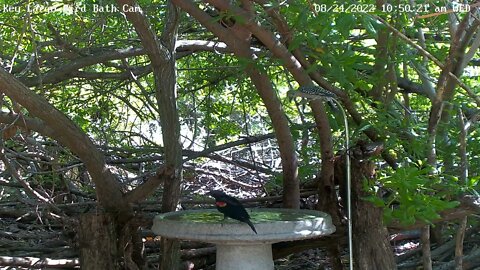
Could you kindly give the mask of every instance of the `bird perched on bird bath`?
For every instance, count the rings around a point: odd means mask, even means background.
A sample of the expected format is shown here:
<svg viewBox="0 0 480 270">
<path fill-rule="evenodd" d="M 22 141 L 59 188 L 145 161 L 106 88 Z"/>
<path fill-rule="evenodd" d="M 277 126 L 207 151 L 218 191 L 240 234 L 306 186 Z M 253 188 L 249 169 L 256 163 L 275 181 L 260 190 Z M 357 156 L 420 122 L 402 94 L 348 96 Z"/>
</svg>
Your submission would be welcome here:
<svg viewBox="0 0 480 270">
<path fill-rule="evenodd" d="M 233 197 L 228 195 L 222 191 L 218 190 L 214 190 L 207 193 L 211 196 L 214 197 L 216 201 L 215 204 L 219 212 L 224 213 L 224 218 L 229 217 L 245 223 L 249 225 L 253 231 L 257 234 L 257 232 L 254 226 L 250 220 L 250 217 L 246 210 L 243 206 L 237 199 Z"/>
</svg>

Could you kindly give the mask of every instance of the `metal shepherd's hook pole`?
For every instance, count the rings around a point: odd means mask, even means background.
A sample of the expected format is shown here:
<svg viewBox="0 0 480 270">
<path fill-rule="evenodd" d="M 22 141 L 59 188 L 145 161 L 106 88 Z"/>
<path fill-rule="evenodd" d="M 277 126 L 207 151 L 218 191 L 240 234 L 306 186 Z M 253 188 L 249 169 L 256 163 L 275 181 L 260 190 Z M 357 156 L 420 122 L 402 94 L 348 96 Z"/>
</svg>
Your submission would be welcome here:
<svg viewBox="0 0 480 270">
<path fill-rule="evenodd" d="M 349 256 L 349 270 L 353 270 L 353 238 L 352 211 L 351 188 L 351 167 L 349 151 L 350 146 L 349 145 L 349 130 L 347 117 L 344 109 L 338 100 L 332 98 L 341 110 L 344 121 L 345 133 L 345 152 L 347 189 L 347 212 L 348 234 Z"/>
<path fill-rule="evenodd" d="M 348 121 L 346 113 L 343 107 L 340 102 L 336 99 L 337 97 L 335 94 L 320 87 L 313 85 L 307 86 L 302 86 L 296 91 L 292 90 L 288 91 L 287 95 L 291 98 L 300 97 L 312 100 L 320 99 L 329 101 L 333 101 L 339 107 L 342 114 L 344 120 L 345 134 L 345 157 L 346 161 L 347 193 L 347 212 L 348 234 L 349 258 L 349 269 L 352 270 L 354 269 L 353 264 L 353 238 L 352 211 L 351 188 L 351 163 L 350 156 L 348 152 L 350 147 L 349 144 L 349 132 Z"/>
</svg>

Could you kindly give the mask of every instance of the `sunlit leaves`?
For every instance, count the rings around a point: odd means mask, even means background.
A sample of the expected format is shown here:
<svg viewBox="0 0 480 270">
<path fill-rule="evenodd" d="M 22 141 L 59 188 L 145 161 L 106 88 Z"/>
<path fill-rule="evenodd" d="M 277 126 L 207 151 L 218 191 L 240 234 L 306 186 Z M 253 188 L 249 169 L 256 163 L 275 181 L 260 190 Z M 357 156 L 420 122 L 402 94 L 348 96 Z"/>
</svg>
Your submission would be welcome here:
<svg viewBox="0 0 480 270">
<path fill-rule="evenodd" d="M 387 67 L 393 67 L 393 75 L 404 77 L 421 84 L 415 65 L 423 63 L 423 57 L 417 50 L 386 28 L 373 16 L 359 12 L 323 12 L 328 8 L 337 5 L 368 4 L 372 1 L 301 1 L 267 3 L 267 7 L 277 7 L 291 30 L 288 46 L 289 51 L 299 50 L 310 65 L 306 72 L 317 71 L 321 77 L 348 95 L 353 107 L 364 120 L 361 124 L 349 117 L 353 143 L 365 137 L 365 131 L 372 129 L 385 144 L 386 151 L 396 158 L 402 170 L 394 173 L 381 164 L 385 185 L 394 190 L 395 200 L 403 202 L 400 211 L 387 212 L 387 216 L 408 221 L 415 219 L 432 219 L 437 211 L 452 206 L 447 203 L 445 190 L 455 190 L 455 181 L 443 176 L 441 182 L 419 169 L 426 160 L 427 130 L 431 101 L 420 94 L 398 92 L 388 99 L 373 97 L 372 88 L 383 83 L 393 92 L 394 76 L 388 78 Z M 254 61 L 219 51 L 185 52 L 177 62 L 177 101 L 184 140 L 192 143 L 185 146 L 199 149 L 231 141 L 241 137 L 272 132 L 271 122 L 256 88 L 244 71 L 255 68 L 268 76 L 291 124 L 295 139 L 300 149 L 300 178 L 308 180 L 319 174 L 319 143 L 314 131 L 302 126 L 314 123 L 308 105 L 300 113 L 293 102 L 284 101 L 285 92 L 299 85 L 275 55 L 259 42 L 252 42 L 257 57 Z M 153 78 L 151 72 L 134 75 L 135 68 L 149 68 L 150 61 L 147 55 L 137 55 L 82 67 L 72 78 L 53 85 L 39 84 L 35 91 L 43 95 L 97 141 L 106 140 L 112 145 L 126 146 L 136 139 L 125 134 L 137 132 L 136 136 L 159 137 L 162 129 L 155 129 L 158 117 Z M 7 68 L 13 65 L 13 73 L 22 79 L 30 79 L 63 68 L 65 64 L 75 63 L 85 57 L 114 50 L 142 47 L 136 33 L 120 12 L 82 12 L 76 13 L 0 13 L 0 46 L 2 65 Z M 449 49 L 450 34 L 447 27 L 447 15 L 431 19 L 414 19 L 413 14 L 394 12 L 387 13 L 376 10 L 374 14 L 384 18 L 414 42 L 418 42 L 417 31 L 420 27 L 426 35 L 425 49 L 441 61 L 445 60 Z M 448 131 L 448 139 L 437 141 L 438 165 L 440 173 L 458 174 L 459 161 L 457 150 L 459 146 L 457 121 L 449 121 L 440 127 Z M 217 41 L 216 37 L 189 16 L 183 13 L 178 39 Z M 470 169 L 469 188 L 477 186 L 480 145 L 478 129 L 471 128 L 467 139 Z M 165 1 L 138 1 L 151 20 L 153 31 L 161 35 L 164 24 Z M 287 39 L 261 7 L 255 3 L 256 21 L 285 44 Z M 334 151 L 343 147 L 343 119 L 328 109 L 329 119 L 334 136 Z M 461 107 L 476 108 L 471 98 L 462 91 L 456 94 L 451 104 L 454 111 Z M 377 54 L 379 34 L 387 30 L 387 38 L 387 57 Z M 238 16 L 230 12 L 220 12 L 212 21 L 234 21 L 245 23 Z M 429 60 L 426 67 L 432 78 L 439 74 L 440 69 Z M 74 1 L 76 7 L 88 6 L 90 10 L 99 0 Z M 475 90 L 479 86 L 476 77 L 461 79 Z M 72 6 L 72 1 L 43 1 L 48 4 Z M 103 6 L 116 4 L 114 0 L 100 1 Z M 380 71 L 374 69 L 375 63 L 380 63 Z M 198 3 L 202 9 L 210 5 Z M 14 6 L 14 0 L 5 2 Z M 446 169 L 446 160 L 452 166 Z"/>
<path fill-rule="evenodd" d="M 449 209 L 458 206 L 458 202 L 452 200 L 456 193 L 461 192 L 461 186 L 454 182 L 446 187 L 445 184 L 456 180 L 452 178 L 434 176 L 430 174 L 431 168 L 420 169 L 413 167 L 405 167 L 399 169 L 387 177 L 381 179 L 382 186 L 390 191 L 390 195 L 386 197 L 384 212 L 384 216 L 387 222 L 397 220 L 404 224 L 413 224 L 417 219 L 429 223 L 440 217 L 438 213 L 443 210 Z M 369 200 L 380 206 L 382 202 L 377 198 L 370 198 Z M 444 188 L 448 191 L 443 194 L 440 191 Z"/>
</svg>

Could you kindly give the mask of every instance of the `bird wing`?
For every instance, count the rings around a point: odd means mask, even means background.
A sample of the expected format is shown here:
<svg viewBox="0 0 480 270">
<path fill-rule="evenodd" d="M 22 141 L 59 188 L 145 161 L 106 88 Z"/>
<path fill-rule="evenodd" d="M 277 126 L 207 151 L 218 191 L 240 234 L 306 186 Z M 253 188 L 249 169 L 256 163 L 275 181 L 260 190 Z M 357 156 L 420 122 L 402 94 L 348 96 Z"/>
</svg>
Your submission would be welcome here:
<svg viewBox="0 0 480 270">
<path fill-rule="evenodd" d="M 227 204 L 236 205 L 241 205 L 241 204 L 236 198 L 229 196 L 224 196 L 220 199 L 223 201 L 227 203 Z"/>
</svg>

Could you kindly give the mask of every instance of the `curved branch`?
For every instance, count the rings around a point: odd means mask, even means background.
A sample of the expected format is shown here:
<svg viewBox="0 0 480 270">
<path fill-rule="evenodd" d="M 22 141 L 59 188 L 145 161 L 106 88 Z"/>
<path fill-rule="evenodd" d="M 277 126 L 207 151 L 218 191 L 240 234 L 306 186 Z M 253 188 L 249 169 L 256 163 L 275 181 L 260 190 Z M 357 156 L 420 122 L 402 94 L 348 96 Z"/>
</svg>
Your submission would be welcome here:
<svg viewBox="0 0 480 270">
<path fill-rule="evenodd" d="M 111 172 L 106 166 L 103 155 L 98 151 L 93 143 L 85 133 L 60 111 L 55 108 L 43 97 L 30 90 L 17 79 L 2 69 L 0 69 L 0 91 L 28 110 L 30 114 L 38 118 L 36 121 L 30 121 L 33 126 L 45 125 L 40 130 L 47 133 L 48 136 L 58 141 L 69 149 L 74 153 L 83 161 L 95 184 L 96 188 L 97 197 L 103 207 L 118 214 L 119 219 L 124 220 L 129 219 L 131 215 L 131 209 L 125 201 L 119 184 Z"/>
<path fill-rule="evenodd" d="M 286 116 L 282 109 L 282 105 L 280 101 L 277 97 L 269 77 L 255 67 L 255 53 L 250 49 L 249 38 L 249 31 L 245 31 L 236 27 L 234 31 L 230 31 L 216 22 L 205 12 L 199 9 L 192 1 L 186 0 L 172 0 L 173 3 L 197 19 L 199 22 L 223 41 L 233 50 L 236 56 L 246 59 L 249 62 L 245 70 L 248 75 L 255 86 L 266 108 L 272 123 L 278 143 L 281 158 L 283 173 L 283 187 L 286 192 L 284 194 L 284 206 L 291 208 L 299 208 L 299 190 L 298 173 L 297 169 L 298 163 L 292 136 Z M 247 22 L 246 18 L 251 18 L 248 11 L 241 9 L 238 14 Z M 236 14 L 237 9 L 233 10 Z M 304 79 L 309 80 L 308 76 Z"/>
</svg>

